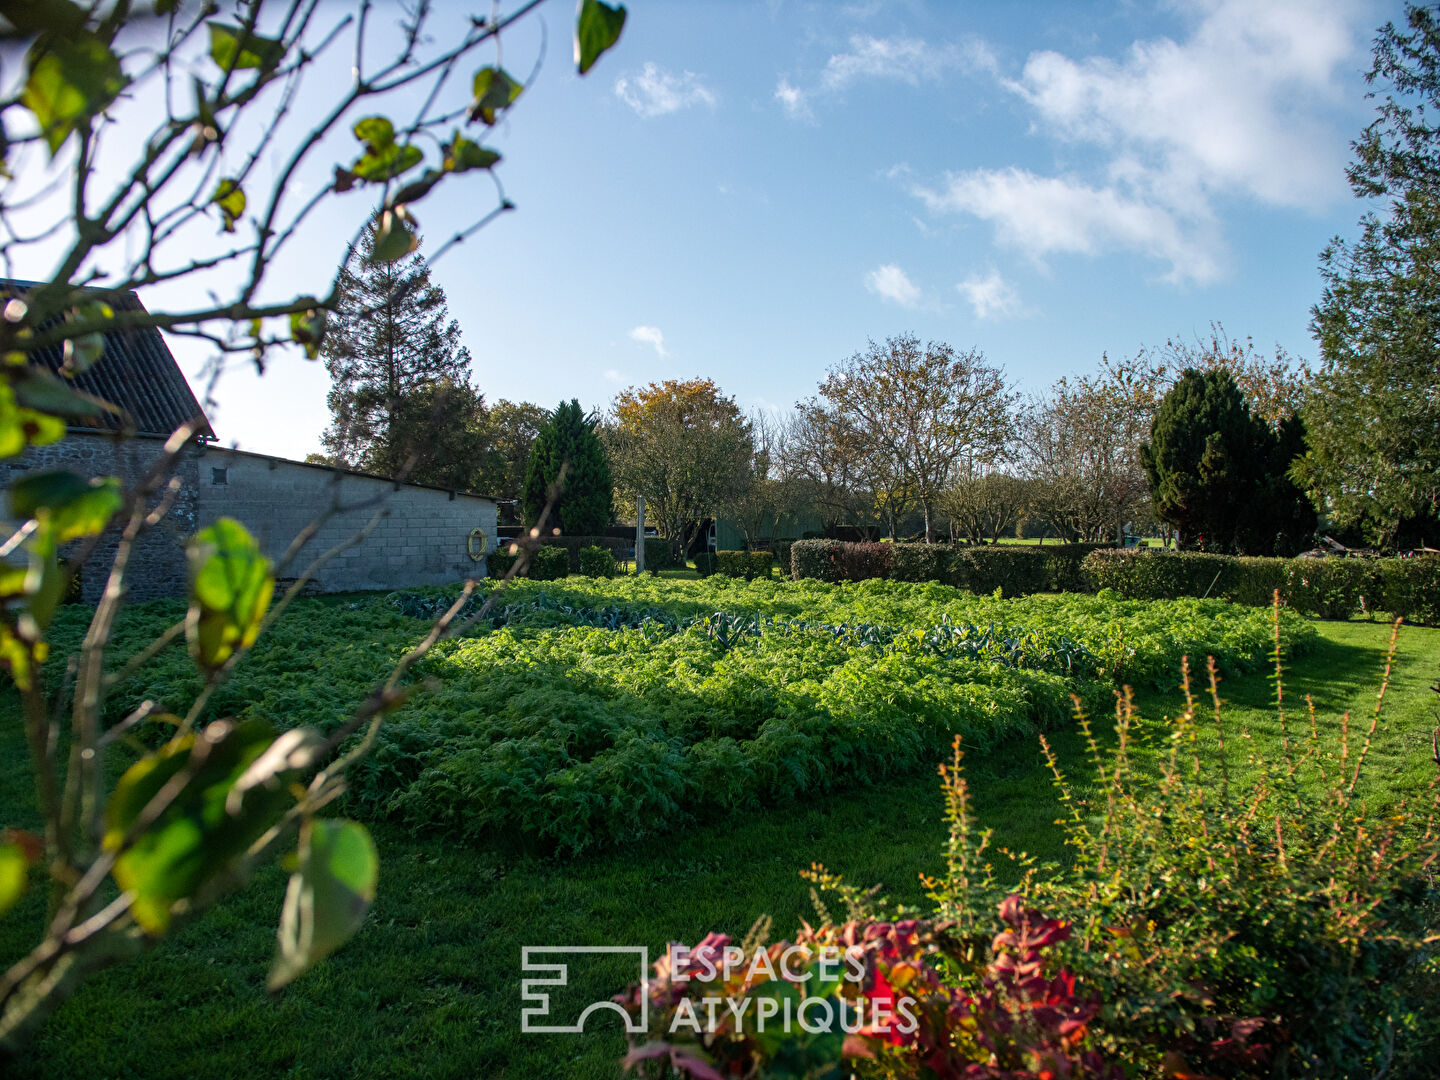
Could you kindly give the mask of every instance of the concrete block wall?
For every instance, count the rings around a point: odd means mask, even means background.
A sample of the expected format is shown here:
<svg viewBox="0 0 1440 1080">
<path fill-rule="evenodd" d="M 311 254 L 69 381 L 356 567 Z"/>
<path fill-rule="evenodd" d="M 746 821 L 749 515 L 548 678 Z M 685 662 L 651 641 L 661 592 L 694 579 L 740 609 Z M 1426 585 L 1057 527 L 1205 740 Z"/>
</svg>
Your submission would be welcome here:
<svg viewBox="0 0 1440 1080">
<path fill-rule="evenodd" d="M 383 590 L 416 586 L 449 584 L 485 574 L 485 560 L 471 559 L 471 531 L 483 530 L 486 552 L 493 550 L 496 533 L 496 503 L 487 498 L 414 485 L 397 485 L 390 481 L 272 457 L 210 446 L 197 455 L 197 500 L 199 528 L 222 516 L 234 517 L 249 527 L 267 554 L 279 561 L 297 535 L 325 512 L 331 514 L 280 577 L 295 577 L 318 556 L 352 539 L 376 518 L 374 527 L 362 541 L 333 557 L 314 578 L 321 592 Z"/>
<path fill-rule="evenodd" d="M 169 511 L 156 527 L 142 534 L 131 550 L 125 578 L 130 599 L 139 601 L 184 594 L 186 582 L 183 542 L 197 530 L 197 448 L 188 448 L 169 470 L 158 492 L 147 501 L 150 510 L 166 495 L 166 486 L 172 478 L 176 483 Z M 163 457 L 164 439 L 151 437 L 117 438 L 112 434 L 74 430 L 58 443 L 28 449 L 20 457 L 0 460 L 0 486 L 6 487 L 29 473 L 64 468 L 87 478 L 95 476 L 119 476 L 128 491 L 143 480 Z M 103 592 L 120 539 L 121 527 L 117 522 L 106 531 L 80 571 L 81 598 L 84 603 L 96 603 Z"/>
</svg>

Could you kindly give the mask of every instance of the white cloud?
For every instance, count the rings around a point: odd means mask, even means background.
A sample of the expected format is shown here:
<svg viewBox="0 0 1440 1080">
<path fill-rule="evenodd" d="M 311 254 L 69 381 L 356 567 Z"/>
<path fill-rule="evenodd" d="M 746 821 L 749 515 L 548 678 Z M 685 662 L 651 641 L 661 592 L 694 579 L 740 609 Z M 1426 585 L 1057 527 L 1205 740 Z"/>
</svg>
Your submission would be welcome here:
<svg viewBox="0 0 1440 1080">
<path fill-rule="evenodd" d="M 996 61 L 988 46 L 978 39 L 968 38 L 959 43 L 932 44 L 922 39 L 901 37 L 886 38 L 857 34 L 850 37 L 848 51 L 832 54 L 819 74 L 814 86 L 808 89 L 795 85 L 782 76 L 773 95 L 792 119 L 813 120 L 813 98 L 837 96 L 858 81 L 883 79 L 918 86 L 923 82 L 936 82 L 953 69 L 991 73 L 998 71 Z"/>
<path fill-rule="evenodd" d="M 903 307 L 914 308 L 919 304 L 922 298 L 922 292 L 908 277 L 902 268 L 895 264 L 885 264 L 865 276 L 865 285 L 868 290 Z"/>
<path fill-rule="evenodd" d="M 923 81 L 935 81 L 951 69 L 976 69 L 992 72 L 996 70 L 995 60 L 987 45 L 974 38 L 959 44 L 948 43 L 937 45 L 915 38 L 881 38 L 865 35 L 855 35 L 850 38 L 850 51 L 832 55 L 821 74 L 819 84 L 823 90 L 838 91 L 861 79 L 884 78 L 917 86 Z"/>
<path fill-rule="evenodd" d="M 628 336 L 634 341 L 652 346 L 660 357 L 665 357 L 669 355 L 665 347 L 662 331 L 658 327 L 641 325 L 631 329 Z"/>
<path fill-rule="evenodd" d="M 687 71 L 678 74 L 667 71 L 652 62 L 646 62 L 638 75 L 619 77 L 614 84 L 615 93 L 641 117 L 650 118 L 676 112 L 695 105 L 704 105 L 714 109 L 717 103 L 716 96 L 695 73 Z"/>
<path fill-rule="evenodd" d="M 603 374 L 603 376 L 607 381 L 618 382 L 622 381 L 622 376 L 618 370 L 611 368 L 613 369 L 607 369 Z"/>
<path fill-rule="evenodd" d="M 778 82 L 773 98 L 780 103 L 788 116 L 795 120 L 811 121 L 814 117 L 806 92 L 791 84 L 786 77 L 782 77 Z"/>
<path fill-rule="evenodd" d="M 1054 254 L 1098 255 L 1118 249 L 1169 261 L 1169 280 L 1209 282 L 1219 274 L 1219 243 L 1211 230 L 1116 186 L 1095 187 L 1070 178 L 1043 177 L 1022 169 L 1011 168 L 1000 170 L 976 170 L 947 175 L 942 189 L 915 188 L 915 192 L 931 210 L 967 213 L 993 224 L 999 241 L 1038 259 Z"/>
<path fill-rule="evenodd" d="M 955 286 L 970 304 L 977 319 L 984 320 L 992 317 L 1003 318 L 1018 314 L 1020 310 L 1019 297 L 1013 286 L 1008 283 L 997 270 L 992 269 L 986 276 L 972 275 Z"/>
<path fill-rule="evenodd" d="M 971 215 L 993 224 L 997 238 L 1037 259 L 1066 252 L 1094 256 L 1123 250 L 1166 263 L 1169 281 L 1206 283 L 1224 271 L 1225 249 L 1216 200 L 1236 196 L 1271 206 L 1316 210 L 1344 196 L 1348 138 L 1333 116 L 1352 92 L 1345 79 L 1362 62 L 1367 14 L 1354 0 L 1266 0 L 1175 0 L 1191 31 L 1179 41 L 1166 37 L 1136 41 L 1120 56 L 1075 59 L 1050 50 L 1030 54 L 1018 79 L 1000 81 L 1034 111 L 1034 131 L 1095 153 L 1099 162 L 1090 170 L 1045 177 L 1019 168 L 970 170 L 946 175 L 943 184 L 911 187 L 930 209 Z M 1086 163 L 1087 156 L 1070 149 L 1066 159 Z"/>
<path fill-rule="evenodd" d="M 1318 207 L 1344 192 L 1348 140 L 1324 115 L 1345 93 L 1341 80 L 1356 56 L 1357 37 L 1348 3 L 1317 4 L 1312 0 L 1222 0 L 1194 6 L 1203 16 L 1183 43 L 1166 38 L 1134 42 L 1120 61 L 1097 56 L 1077 61 L 1052 51 L 1031 54 L 1019 80 L 1005 84 L 1036 109 L 1042 126 L 1067 140 L 1092 143 L 1141 158 L 1153 169 L 1191 177 L 1207 188 L 1239 190 L 1272 205 Z"/>
</svg>

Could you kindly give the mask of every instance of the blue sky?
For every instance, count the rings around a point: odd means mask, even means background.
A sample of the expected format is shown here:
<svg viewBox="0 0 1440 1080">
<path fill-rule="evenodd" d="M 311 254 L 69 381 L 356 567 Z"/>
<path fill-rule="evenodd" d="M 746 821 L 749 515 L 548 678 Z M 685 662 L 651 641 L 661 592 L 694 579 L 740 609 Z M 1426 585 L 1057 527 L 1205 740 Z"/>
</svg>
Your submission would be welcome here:
<svg viewBox="0 0 1440 1080">
<path fill-rule="evenodd" d="M 1350 143 L 1373 113 L 1362 83 L 1376 26 L 1401 14 L 1400 5 L 1313 0 L 1092 4 L 706 2 L 634 0 L 622 42 L 582 80 L 568 63 L 569 4 L 542 8 L 549 43 L 537 77 L 491 141 L 506 154 L 499 175 L 518 208 L 435 265 L 474 360 L 475 380 L 488 396 L 553 404 L 569 396 L 602 408 L 621 387 L 671 377 L 709 376 L 747 408 L 784 407 L 813 392 L 825 369 L 874 340 L 903 331 L 982 351 L 1026 390 L 1176 335 L 1194 336 L 1218 319 L 1230 334 L 1314 360 L 1308 310 L 1318 297 L 1317 255 L 1331 235 L 1352 233 L 1360 208 L 1344 183 Z M 215 426 L 224 441 L 295 457 L 317 448 L 326 421 L 324 368 L 286 355 L 261 379 L 236 371 L 220 386 Z M 416 208 L 427 236 L 437 239 L 475 216 L 476 190 L 453 188 Z M 527 73 L 541 46 L 535 20 L 505 39 L 505 66 Z M 295 281 L 324 272 L 331 245 L 314 245 L 305 260 L 284 270 Z M 192 371 L 203 354 L 178 346 Z"/>
</svg>

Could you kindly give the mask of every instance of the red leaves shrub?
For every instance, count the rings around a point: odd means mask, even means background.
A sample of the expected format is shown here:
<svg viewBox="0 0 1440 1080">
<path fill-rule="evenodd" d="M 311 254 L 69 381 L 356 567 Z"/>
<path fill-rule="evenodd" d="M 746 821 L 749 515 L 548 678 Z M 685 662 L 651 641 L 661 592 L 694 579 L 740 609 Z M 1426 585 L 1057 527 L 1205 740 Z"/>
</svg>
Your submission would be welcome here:
<svg viewBox="0 0 1440 1080">
<path fill-rule="evenodd" d="M 1075 977 L 1046 953 L 1071 935 L 1069 925 L 1027 909 L 1017 895 L 999 905 L 1004 930 L 990 941 L 988 963 L 974 959 L 985 954 L 984 941 L 958 933 L 955 923 L 906 920 L 806 927 L 795 942 L 739 948 L 722 935 L 710 935 L 686 955 L 669 954 L 655 965 L 656 976 L 649 985 L 649 1034 L 634 1044 L 625 1066 L 643 1077 L 678 1075 L 703 1080 L 771 1075 L 852 1075 L 864 1078 L 932 1077 L 938 1080 L 1123 1080 L 1123 1072 L 1090 1047 L 1089 1025 L 1102 1006 L 1097 995 L 1077 993 Z M 616 998 L 634 1016 L 640 1016 L 640 986 Z M 765 1029 L 763 1000 L 769 1002 L 771 1024 Z"/>
</svg>

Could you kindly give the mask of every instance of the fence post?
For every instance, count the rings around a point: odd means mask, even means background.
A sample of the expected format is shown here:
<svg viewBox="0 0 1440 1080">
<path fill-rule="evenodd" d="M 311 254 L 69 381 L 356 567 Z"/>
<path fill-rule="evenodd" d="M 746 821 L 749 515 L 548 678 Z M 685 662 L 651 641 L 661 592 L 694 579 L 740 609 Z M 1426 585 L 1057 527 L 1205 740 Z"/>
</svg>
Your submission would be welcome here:
<svg viewBox="0 0 1440 1080">
<path fill-rule="evenodd" d="M 643 496 L 637 496 L 637 517 L 635 547 L 635 563 L 637 576 L 645 571 L 645 501 Z"/>
</svg>

